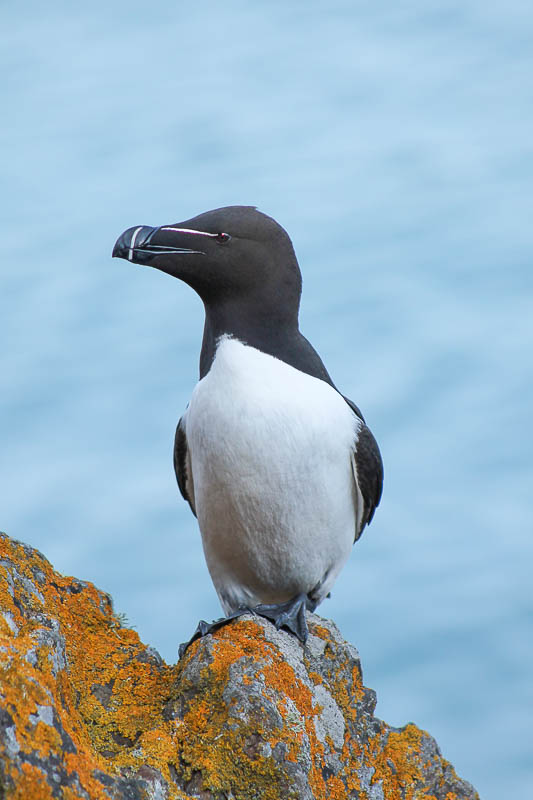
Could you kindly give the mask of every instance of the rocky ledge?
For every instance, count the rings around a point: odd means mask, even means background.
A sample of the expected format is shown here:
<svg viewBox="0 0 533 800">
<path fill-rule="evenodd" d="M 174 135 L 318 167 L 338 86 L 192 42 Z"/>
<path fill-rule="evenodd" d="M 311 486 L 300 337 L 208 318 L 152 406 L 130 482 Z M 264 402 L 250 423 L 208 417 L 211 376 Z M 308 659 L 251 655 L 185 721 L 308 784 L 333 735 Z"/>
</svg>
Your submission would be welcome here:
<svg viewBox="0 0 533 800">
<path fill-rule="evenodd" d="M 87 582 L 59 575 L 39 552 L 0 533 L 0 797 L 4 800 L 149 800 L 199 799 L 266 800 L 326 798 L 373 800 L 472 800 L 479 797 L 471 785 L 458 778 L 452 766 L 443 758 L 434 739 L 411 723 L 395 730 L 374 716 L 376 694 L 363 686 L 360 661 L 356 649 L 343 640 L 335 624 L 312 614 L 309 619 L 311 635 L 305 648 L 289 634 L 276 631 L 270 623 L 250 616 L 235 621 L 192 645 L 178 665 L 168 665 L 114 614 L 110 597 Z"/>
</svg>

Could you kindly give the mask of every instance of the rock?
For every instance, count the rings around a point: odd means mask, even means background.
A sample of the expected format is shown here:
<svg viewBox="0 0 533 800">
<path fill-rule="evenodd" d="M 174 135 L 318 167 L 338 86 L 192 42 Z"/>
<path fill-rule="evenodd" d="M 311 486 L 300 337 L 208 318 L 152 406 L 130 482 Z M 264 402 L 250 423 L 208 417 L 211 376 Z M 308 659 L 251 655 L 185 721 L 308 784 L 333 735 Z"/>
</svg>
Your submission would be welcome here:
<svg viewBox="0 0 533 800">
<path fill-rule="evenodd" d="M 310 638 L 305 649 L 291 634 L 276 631 L 267 621 L 247 615 L 193 644 L 178 665 L 168 665 L 114 614 L 110 597 L 91 584 L 59 575 L 39 552 L 0 533 L 0 797 L 4 800 L 177 800 L 181 798 L 248 800 L 316 799 L 407 800 L 472 800 L 479 797 L 471 785 L 458 778 L 450 764 L 442 758 L 435 740 L 411 723 L 395 730 L 374 716 L 376 694 L 363 686 L 358 651 L 343 640 L 333 622 L 309 615 Z"/>
</svg>

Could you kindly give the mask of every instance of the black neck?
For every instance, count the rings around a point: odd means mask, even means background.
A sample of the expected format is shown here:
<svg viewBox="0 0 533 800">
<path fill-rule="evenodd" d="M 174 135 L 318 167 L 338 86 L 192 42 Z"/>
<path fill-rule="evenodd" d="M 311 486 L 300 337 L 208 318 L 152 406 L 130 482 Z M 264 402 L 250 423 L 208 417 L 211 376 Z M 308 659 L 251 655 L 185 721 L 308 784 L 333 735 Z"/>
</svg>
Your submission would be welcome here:
<svg viewBox="0 0 533 800">
<path fill-rule="evenodd" d="M 334 385 L 318 354 L 304 336 L 300 333 L 298 325 L 298 308 L 280 313 L 279 306 L 267 308 L 263 305 L 247 305 L 245 310 L 240 306 L 220 305 L 212 306 L 205 304 L 206 315 L 200 362 L 200 380 L 208 373 L 214 359 L 218 341 L 222 335 L 232 336 L 245 344 L 277 358 L 307 374 Z"/>
</svg>

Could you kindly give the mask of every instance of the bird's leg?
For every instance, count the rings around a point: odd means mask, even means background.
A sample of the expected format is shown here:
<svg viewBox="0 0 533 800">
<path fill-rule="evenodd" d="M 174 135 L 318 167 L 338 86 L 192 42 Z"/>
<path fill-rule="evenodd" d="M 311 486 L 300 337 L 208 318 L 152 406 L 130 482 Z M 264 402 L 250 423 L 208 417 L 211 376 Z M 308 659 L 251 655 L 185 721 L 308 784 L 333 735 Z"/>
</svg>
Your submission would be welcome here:
<svg viewBox="0 0 533 800">
<path fill-rule="evenodd" d="M 261 604 L 254 607 L 241 607 L 226 617 L 218 619 L 210 623 L 200 620 L 196 630 L 188 642 L 179 645 L 179 659 L 183 656 L 189 646 L 196 640 L 218 629 L 230 621 L 246 614 L 262 616 L 272 622 L 278 630 L 282 628 L 292 632 L 304 645 L 309 633 L 306 621 L 306 609 L 313 611 L 316 605 L 306 594 L 300 594 L 289 601 L 278 604 Z"/>
</svg>

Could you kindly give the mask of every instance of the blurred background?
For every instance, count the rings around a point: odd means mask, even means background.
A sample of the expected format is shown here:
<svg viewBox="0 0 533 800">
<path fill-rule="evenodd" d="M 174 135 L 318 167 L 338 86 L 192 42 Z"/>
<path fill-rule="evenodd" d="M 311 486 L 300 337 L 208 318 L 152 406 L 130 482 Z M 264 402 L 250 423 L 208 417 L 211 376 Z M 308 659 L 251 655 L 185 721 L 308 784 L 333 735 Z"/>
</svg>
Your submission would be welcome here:
<svg viewBox="0 0 533 800">
<path fill-rule="evenodd" d="M 532 351 L 533 12 L 530 3 L 508 0 L 392 4 L 380 2 L 176 2 L 40 3 L 2 7 L 2 206 L 0 452 L 0 528 L 43 551 L 59 571 L 92 581 L 113 596 L 116 608 L 169 662 L 200 619 L 218 617 L 221 611 L 204 564 L 196 522 L 179 496 L 171 466 L 174 428 L 196 381 L 204 311 L 193 290 L 166 275 L 109 258 L 116 236 L 131 225 L 173 223 L 222 204 L 255 204 L 289 230 L 304 274 L 302 329 L 320 352 L 339 388 L 359 404 L 381 445 L 386 475 L 383 502 L 322 611 L 361 652 L 366 684 L 378 691 L 378 716 L 399 727 L 411 719 L 435 736 L 444 754 L 487 800 L 533 796 L 532 709 Z"/>
</svg>

